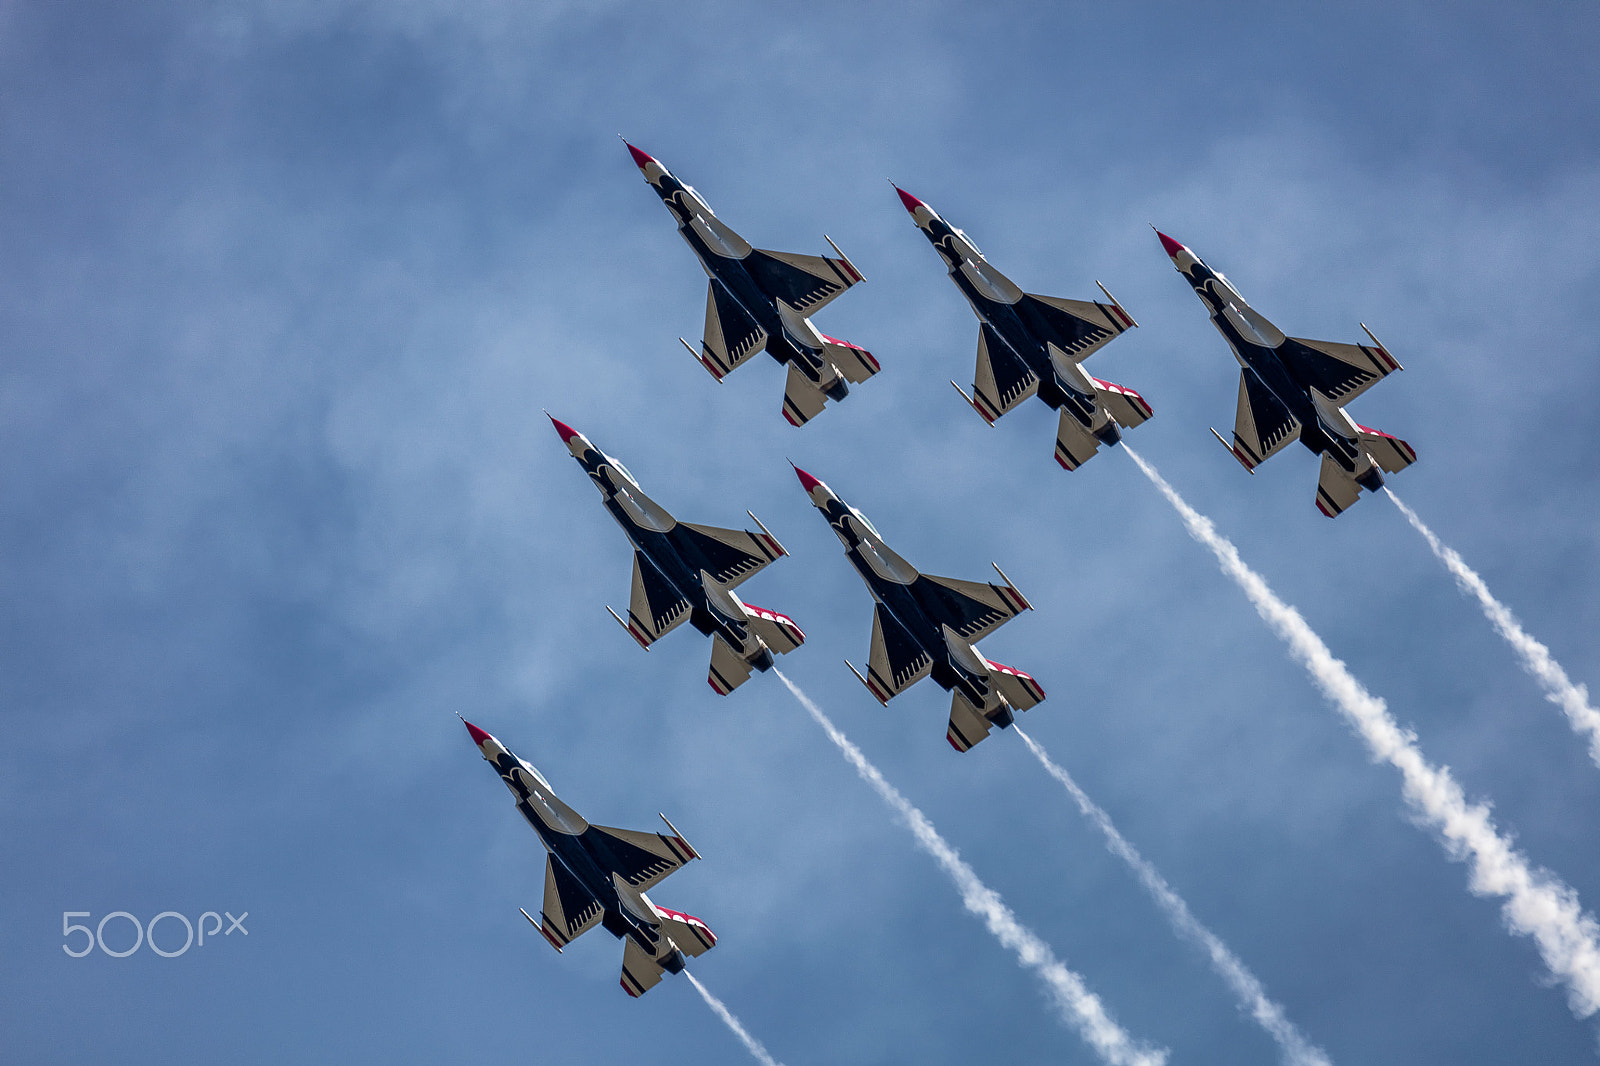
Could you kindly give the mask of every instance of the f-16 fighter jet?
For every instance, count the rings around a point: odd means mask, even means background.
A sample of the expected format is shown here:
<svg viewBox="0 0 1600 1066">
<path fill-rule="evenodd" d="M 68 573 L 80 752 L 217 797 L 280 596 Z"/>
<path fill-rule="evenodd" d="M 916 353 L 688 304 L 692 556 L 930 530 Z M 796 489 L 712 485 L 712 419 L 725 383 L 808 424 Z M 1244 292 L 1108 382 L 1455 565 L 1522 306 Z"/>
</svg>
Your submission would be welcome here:
<svg viewBox="0 0 1600 1066">
<path fill-rule="evenodd" d="M 866 676 L 846 661 L 852 672 L 881 704 L 931 673 L 936 683 L 953 693 L 947 740 L 960 753 L 984 739 L 994 724 L 1006 729 L 1014 722 L 1014 711 L 1026 711 L 1046 698 L 1043 689 L 1026 673 L 987 659 L 973 645 L 1031 605 L 996 566 L 1004 586 L 923 575 L 886 545 L 869 521 L 815 477 L 796 467 L 796 472 L 812 503 L 823 513 L 876 602 Z"/>
<path fill-rule="evenodd" d="M 662 814 L 670 834 L 631 831 L 591 825 L 558 798 L 540 771 L 508 750 L 495 737 L 467 721 L 466 726 L 485 760 L 492 764 L 516 799 L 517 808 L 549 849 L 541 922 L 521 911 L 559 953 L 571 941 L 597 924 L 625 942 L 621 983 L 630 996 L 637 997 L 660 982 L 663 972 L 680 973 L 685 967 L 685 955 L 698 956 L 715 945 L 716 937 L 699 918 L 656 906 L 644 893 L 671 873 L 699 855 Z"/>
<path fill-rule="evenodd" d="M 1089 376 L 1080 364 L 1105 344 L 1136 323 L 1102 285 L 1107 302 L 1086 302 L 1027 294 L 993 267 L 963 232 L 950 226 L 927 204 L 896 186 L 901 201 L 946 263 L 951 278 L 981 320 L 972 396 L 951 382 L 989 425 L 1033 394 L 1061 413 L 1054 457 L 1063 468 L 1072 471 L 1097 453 L 1100 444 L 1115 445 L 1121 440 L 1120 427 L 1136 427 L 1151 416 L 1152 408 L 1136 391 Z"/>
<path fill-rule="evenodd" d="M 716 216 L 694 189 L 680 182 L 657 160 L 624 141 L 639 168 L 678 222 L 679 231 L 699 259 L 710 280 L 703 342 L 699 354 L 683 340 L 684 345 L 719 382 L 763 347 L 776 361 L 789 367 L 782 411 L 791 425 L 800 426 L 820 412 L 828 399 L 843 400 L 851 383 L 861 383 L 879 371 L 880 365 L 868 350 L 817 331 L 808 318 L 863 277 L 829 239 L 838 259 L 755 249 Z"/>
<path fill-rule="evenodd" d="M 1373 493 L 1384 484 L 1382 472 L 1396 473 L 1415 461 L 1416 453 L 1405 441 L 1354 422 L 1343 407 L 1379 380 L 1402 367 L 1363 325 L 1372 345 L 1355 345 L 1289 337 L 1247 304 L 1223 275 L 1212 270 L 1185 246 L 1157 230 L 1163 248 L 1209 310 L 1213 324 L 1228 342 L 1242 368 L 1235 428 L 1231 446 L 1213 427 L 1212 432 L 1249 472 L 1295 439 L 1323 457 L 1315 505 L 1332 519 L 1358 500 L 1361 488 Z"/>
<path fill-rule="evenodd" d="M 713 640 L 708 684 L 723 696 L 747 681 L 752 668 L 764 672 L 773 665 L 774 653 L 784 654 L 804 643 L 805 635 L 788 616 L 743 602 L 732 589 L 787 552 L 752 513 L 761 533 L 682 523 L 642 492 L 633 476 L 623 464 L 595 448 L 582 434 L 552 417 L 551 421 L 574 457 L 598 487 L 603 503 L 636 548 L 628 620 L 607 609 L 644 649 L 686 620 Z"/>
</svg>

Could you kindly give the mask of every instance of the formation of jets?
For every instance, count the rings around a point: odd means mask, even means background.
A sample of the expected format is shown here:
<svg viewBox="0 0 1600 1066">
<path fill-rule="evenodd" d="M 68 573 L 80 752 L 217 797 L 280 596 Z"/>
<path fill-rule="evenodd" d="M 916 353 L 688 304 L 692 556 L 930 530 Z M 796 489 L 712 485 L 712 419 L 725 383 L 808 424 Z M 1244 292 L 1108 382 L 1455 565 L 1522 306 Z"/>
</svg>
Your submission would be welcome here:
<svg viewBox="0 0 1600 1066">
<path fill-rule="evenodd" d="M 1315 505 L 1331 518 L 1417 458 L 1407 442 L 1354 422 L 1344 406 L 1400 365 L 1368 330 L 1369 346 L 1288 338 L 1184 245 L 1158 232 L 1162 246 L 1200 298 L 1242 367 L 1233 442 L 1212 431 L 1248 472 L 1296 439 L 1323 458 Z M 794 467 L 806 495 L 827 521 L 875 601 L 866 672 L 845 664 L 882 705 L 927 676 L 952 695 L 946 740 L 962 753 L 1045 699 L 1044 689 L 1028 674 L 987 658 L 975 645 L 1032 605 L 995 564 L 1001 584 L 926 576 L 889 547 L 867 518 L 810 473 Z M 989 263 L 972 241 L 921 200 L 895 186 L 900 201 L 943 260 L 980 322 L 972 394 L 951 383 L 990 425 L 1032 395 L 1060 413 L 1054 458 L 1069 472 L 1151 417 L 1152 408 L 1137 391 L 1089 375 L 1083 361 L 1137 322 L 1102 285 L 1103 302 L 1029 295 Z M 799 427 L 881 369 L 869 351 L 819 332 L 809 317 L 863 277 L 829 238 L 836 258 L 756 250 L 653 157 L 627 143 L 634 161 L 672 215 L 709 279 L 705 332 L 696 359 L 719 381 L 761 349 L 789 368 L 782 414 Z M 684 523 L 644 493 L 626 467 L 552 415 L 553 426 L 634 548 L 628 616 L 609 613 L 644 649 L 686 621 L 712 641 L 708 684 L 725 696 L 806 640 L 788 616 L 743 602 L 734 588 L 788 552 L 750 511 L 759 532 Z M 483 757 L 493 764 L 549 852 L 541 921 L 523 913 L 557 951 L 597 923 L 625 943 L 621 985 L 636 997 L 717 943 L 705 922 L 651 903 L 644 891 L 698 855 L 663 815 L 669 834 L 593 827 L 557 797 L 541 774 L 476 725 L 466 724 Z"/>
</svg>

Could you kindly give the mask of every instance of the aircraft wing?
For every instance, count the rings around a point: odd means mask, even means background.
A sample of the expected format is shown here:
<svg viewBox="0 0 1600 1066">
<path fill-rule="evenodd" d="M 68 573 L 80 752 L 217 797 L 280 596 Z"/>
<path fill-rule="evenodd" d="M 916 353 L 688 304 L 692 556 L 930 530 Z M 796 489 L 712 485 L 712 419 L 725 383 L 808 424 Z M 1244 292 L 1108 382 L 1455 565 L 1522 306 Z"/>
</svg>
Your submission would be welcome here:
<svg viewBox="0 0 1600 1066">
<path fill-rule="evenodd" d="M 1242 368 L 1236 422 L 1231 448 L 1236 458 L 1250 471 L 1300 436 L 1301 424 L 1249 368 Z"/>
<path fill-rule="evenodd" d="M 680 838 L 658 833 L 626 830 L 592 825 L 583 835 L 584 842 L 604 870 L 620 877 L 631 886 L 645 891 L 698 855 Z"/>
<path fill-rule="evenodd" d="M 733 588 L 786 553 L 780 544 L 769 535 L 703 525 L 679 523 L 673 532 L 688 542 L 709 565 L 702 567 L 726 588 Z"/>
<path fill-rule="evenodd" d="M 690 603 L 666 579 L 655 565 L 642 553 L 636 551 L 628 618 L 626 627 L 640 645 L 648 649 L 649 645 L 690 617 Z"/>
<path fill-rule="evenodd" d="M 869 690 L 882 703 L 887 704 L 888 700 L 930 673 L 932 665 L 932 657 L 881 604 L 876 604 L 874 614 L 874 622 L 865 681 Z"/>
<path fill-rule="evenodd" d="M 1063 342 L 1062 350 L 1074 362 L 1081 362 L 1133 324 L 1131 318 L 1124 320 L 1126 313 L 1112 305 L 1029 294 L 1025 294 L 1021 302 L 1029 304 L 1032 310 L 1052 326 Z"/>
<path fill-rule="evenodd" d="M 1020 593 L 1011 587 L 925 575 L 921 575 L 917 581 L 924 604 L 935 621 L 947 625 L 967 641 L 975 643 L 1030 606 Z"/>
<path fill-rule="evenodd" d="M 797 311 L 808 315 L 820 309 L 849 287 L 863 280 L 847 260 L 757 249 L 743 260 L 746 269 L 768 295 L 781 300 Z"/>
<path fill-rule="evenodd" d="M 552 855 L 547 858 L 547 868 L 540 931 L 558 952 L 574 939 L 595 925 L 602 916 L 602 905 L 565 866 Z"/>
<path fill-rule="evenodd" d="M 732 296 L 719 281 L 712 279 L 709 283 L 708 299 L 701 362 L 719 381 L 764 347 L 769 335 Z"/>
<path fill-rule="evenodd" d="M 1032 369 L 1022 362 L 987 323 L 981 323 L 974 380 L 973 405 L 989 424 L 1037 392 L 1039 379 Z"/>
<path fill-rule="evenodd" d="M 1401 367 L 1381 346 L 1348 344 L 1293 338 L 1288 338 L 1278 350 L 1279 356 L 1304 383 L 1316 389 L 1340 406 L 1358 397 L 1379 380 Z"/>
</svg>

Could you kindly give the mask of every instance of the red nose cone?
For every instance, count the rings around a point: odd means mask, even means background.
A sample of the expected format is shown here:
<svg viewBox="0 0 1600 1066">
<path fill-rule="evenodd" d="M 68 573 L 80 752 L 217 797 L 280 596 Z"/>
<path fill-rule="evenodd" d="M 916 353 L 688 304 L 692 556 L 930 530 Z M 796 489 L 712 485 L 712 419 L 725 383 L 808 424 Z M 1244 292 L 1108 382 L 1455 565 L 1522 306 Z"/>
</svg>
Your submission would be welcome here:
<svg viewBox="0 0 1600 1066">
<path fill-rule="evenodd" d="M 895 186 L 896 191 L 905 208 L 910 212 L 914 214 L 917 208 L 922 207 L 927 207 L 924 203 L 914 196 Z"/>
<path fill-rule="evenodd" d="M 1186 250 L 1185 246 L 1157 230 L 1157 234 L 1165 250 L 1170 257 L 1175 257 L 1182 251 Z"/>
<path fill-rule="evenodd" d="M 625 141 L 625 143 L 634 161 L 639 168 L 643 169 L 652 163 L 656 162 L 651 156 Z"/>
<path fill-rule="evenodd" d="M 814 489 L 822 483 L 819 480 L 796 466 L 795 470 L 802 485 L 808 494 Z"/>
<path fill-rule="evenodd" d="M 578 436 L 577 431 L 552 416 L 549 416 L 555 428 L 562 438 L 564 442 L 570 442 L 573 437 Z"/>
<path fill-rule="evenodd" d="M 484 742 L 490 739 L 490 735 L 484 731 L 469 722 L 464 722 L 475 743 L 481 747 Z"/>
</svg>

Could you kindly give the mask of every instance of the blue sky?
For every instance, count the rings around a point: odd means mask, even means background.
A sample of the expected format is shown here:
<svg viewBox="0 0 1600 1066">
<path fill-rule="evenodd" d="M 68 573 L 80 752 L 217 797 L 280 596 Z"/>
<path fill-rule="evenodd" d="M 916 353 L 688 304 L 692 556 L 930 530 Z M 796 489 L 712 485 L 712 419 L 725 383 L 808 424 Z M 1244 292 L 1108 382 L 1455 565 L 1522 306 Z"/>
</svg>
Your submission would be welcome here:
<svg viewBox="0 0 1600 1066">
<path fill-rule="evenodd" d="M 1157 414 L 1128 437 L 1222 531 L 1538 863 L 1600 900 L 1600 771 L 1392 506 L 1372 497 L 1333 523 L 1312 507 L 1316 460 L 1295 448 L 1248 477 L 1205 430 L 1232 425 L 1235 362 L 1145 224 L 1185 241 L 1291 335 L 1354 341 L 1364 320 L 1407 368 L 1355 403 L 1354 417 L 1410 440 L 1422 458 L 1391 482 L 1581 680 L 1597 683 L 1595 248 L 1600 241 L 1600 22 L 1589 5 L 959 5 L 528 4 L 415 2 L 0 5 L 0 655 L 0 1046 L 7 1061 L 467 1061 L 505 1053 L 552 1062 L 743 1062 L 748 1058 L 681 980 L 632 1002 L 617 988 L 618 944 L 596 933 L 556 956 L 516 912 L 541 901 L 543 853 L 454 717 L 460 711 L 534 763 L 592 821 L 644 829 L 664 810 L 705 857 L 653 893 L 722 937 L 694 970 L 785 1063 L 1095 1062 L 775 679 L 759 677 L 725 700 L 705 685 L 706 644 L 684 631 L 643 654 L 602 610 L 627 601 L 628 547 L 540 411 L 577 426 L 683 520 L 736 526 L 751 507 L 792 552 L 740 591 L 795 618 L 811 639 L 782 664 L 1133 1032 L 1183 1062 L 1274 1063 L 1276 1052 L 1011 735 L 957 757 L 942 739 L 948 698 L 927 684 L 880 708 L 839 662 L 865 655 L 871 602 L 783 462 L 793 458 L 865 511 L 899 553 L 928 572 L 979 579 L 996 560 L 1038 607 L 983 646 L 1035 675 L 1051 696 L 1024 721 L 1336 1063 L 1592 1061 L 1597 1031 L 1571 1015 L 1533 950 L 1402 812 L 1397 775 L 1376 765 L 1125 455 L 1107 452 L 1069 476 L 1051 462 L 1053 418 L 1035 403 L 986 428 L 946 384 L 970 380 L 977 324 L 883 179 L 925 198 L 1028 291 L 1085 299 L 1102 280 L 1141 323 L 1088 366 L 1143 393 Z M 701 329 L 705 279 L 614 135 L 656 155 L 757 246 L 817 254 L 831 235 L 869 279 L 817 316 L 820 328 L 873 349 L 885 371 L 798 432 L 780 419 L 781 372 L 760 360 L 716 386 L 676 344 Z M 248 929 L 173 959 L 63 955 L 60 913 L 249 911 Z"/>
</svg>

